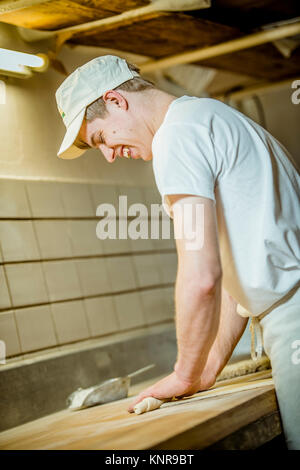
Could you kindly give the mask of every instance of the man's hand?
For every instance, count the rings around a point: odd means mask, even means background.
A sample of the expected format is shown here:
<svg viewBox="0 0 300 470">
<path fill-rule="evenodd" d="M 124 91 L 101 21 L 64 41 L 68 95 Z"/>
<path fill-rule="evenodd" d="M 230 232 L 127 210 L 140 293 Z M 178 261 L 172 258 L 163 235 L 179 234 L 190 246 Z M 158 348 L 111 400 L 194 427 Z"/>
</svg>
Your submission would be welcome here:
<svg viewBox="0 0 300 470">
<path fill-rule="evenodd" d="M 158 399 L 170 399 L 174 397 L 181 397 L 193 395 L 199 391 L 208 389 L 214 384 L 215 380 L 215 376 L 203 376 L 198 380 L 192 383 L 181 379 L 176 375 L 176 371 L 152 385 L 139 394 L 131 404 L 128 409 L 129 412 L 133 412 L 134 406 L 145 398 L 150 397 L 154 397 Z"/>
</svg>

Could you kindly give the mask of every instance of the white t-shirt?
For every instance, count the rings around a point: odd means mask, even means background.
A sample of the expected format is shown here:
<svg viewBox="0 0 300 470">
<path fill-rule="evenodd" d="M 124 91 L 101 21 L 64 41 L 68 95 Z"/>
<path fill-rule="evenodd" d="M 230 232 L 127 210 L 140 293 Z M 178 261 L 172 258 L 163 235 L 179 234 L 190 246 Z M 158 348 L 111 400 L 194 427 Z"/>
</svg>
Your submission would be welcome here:
<svg viewBox="0 0 300 470">
<path fill-rule="evenodd" d="M 168 203 L 167 196 L 173 194 L 192 194 L 212 199 L 216 204 L 220 249 L 223 274 L 223 285 L 242 307 L 254 316 L 259 315 L 288 293 L 300 280 L 300 177 L 290 160 L 286 149 L 263 128 L 236 110 L 216 100 L 184 96 L 173 101 L 169 107 L 162 124 L 154 136 L 152 146 L 154 175 L 164 203 Z"/>
</svg>

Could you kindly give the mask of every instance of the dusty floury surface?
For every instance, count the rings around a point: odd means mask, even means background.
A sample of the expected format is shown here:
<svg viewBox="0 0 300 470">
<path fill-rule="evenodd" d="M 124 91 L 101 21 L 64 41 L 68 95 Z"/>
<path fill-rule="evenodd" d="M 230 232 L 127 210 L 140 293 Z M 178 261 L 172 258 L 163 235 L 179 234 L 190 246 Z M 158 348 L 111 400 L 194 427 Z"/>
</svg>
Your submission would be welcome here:
<svg viewBox="0 0 300 470">
<path fill-rule="evenodd" d="M 276 411 L 277 407 L 273 383 L 271 378 L 266 378 L 270 372 L 265 371 L 217 384 L 213 389 L 173 403 L 164 404 L 162 408 L 142 415 L 128 414 L 127 409 L 132 397 L 123 400 L 74 412 L 67 410 L 62 411 L 9 430 L 0 434 L 0 449 L 9 449 L 145 449 L 161 448 L 170 449 L 200 449 L 212 444 L 218 440 L 229 434 L 269 413 Z M 153 379 L 132 388 L 130 394 L 135 394 L 154 381 Z M 215 391 L 219 396 L 209 396 Z M 258 388 L 248 389 L 255 384 Z M 203 394 L 208 394 L 205 399 Z M 244 388 L 241 392 L 240 387 Z"/>
</svg>

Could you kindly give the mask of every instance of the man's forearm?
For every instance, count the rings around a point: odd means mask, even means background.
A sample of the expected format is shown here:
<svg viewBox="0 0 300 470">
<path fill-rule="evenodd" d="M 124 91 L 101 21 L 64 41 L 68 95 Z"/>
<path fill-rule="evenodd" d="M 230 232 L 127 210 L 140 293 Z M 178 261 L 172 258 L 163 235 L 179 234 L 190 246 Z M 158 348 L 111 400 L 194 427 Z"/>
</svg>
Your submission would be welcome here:
<svg viewBox="0 0 300 470">
<path fill-rule="evenodd" d="M 175 295 L 176 303 L 176 328 L 178 348 L 178 355 L 175 370 L 180 378 L 191 382 L 199 379 L 204 368 L 208 357 L 209 352 L 216 337 L 218 329 L 221 298 L 221 280 L 217 279 L 212 283 L 201 286 L 195 286 L 192 280 L 186 280 L 179 270 L 177 278 Z"/>
<path fill-rule="evenodd" d="M 225 366 L 230 358 L 247 325 L 248 319 L 240 316 L 237 312 L 237 303 L 228 293 L 225 289 L 222 289 L 222 296 L 220 318 L 218 332 L 215 339 L 208 356 L 207 362 L 203 371 L 203 383 L 217 377 Z"/>
</svg>

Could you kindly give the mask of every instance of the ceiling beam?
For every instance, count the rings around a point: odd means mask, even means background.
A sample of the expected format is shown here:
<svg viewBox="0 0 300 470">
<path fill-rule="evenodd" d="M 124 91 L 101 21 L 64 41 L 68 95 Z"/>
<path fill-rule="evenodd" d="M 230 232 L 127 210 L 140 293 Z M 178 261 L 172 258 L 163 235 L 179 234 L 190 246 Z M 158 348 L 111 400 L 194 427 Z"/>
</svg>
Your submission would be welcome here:
<svg viewBox="0 0 300 470">
<path fill-rule="evenodd" d="M 3 0 L 1 1 L 0 2 L 0 15 L 3 14 L 17 11 L 26 8 L 34 6 L 40 4 L 45 3 L 51 1 L 49 0 Z"/>
<path fill-rule="evenodd" d="M 159 60 L 147 62 L 140 67 L 142 73 L 155 71 L 160 69 L 164 69 L 176 65 L 196 62 L 246 49 L 247 49 L 280 39 L 293 36 L 300 34 L 300 21 L 296 21 L 295 23 L 279 26 L 272 29 L 258 32 L 211 46 L 194 50 L 195 51 L 186 52 L 168 57 Z"/>
<path fill-rule="evenodd" d="M 61 45 L 75 35 L 94 30 L 99 30 L 102 32 L 112 29 L 117 29 L 122 26 L 157 17 L 165 12 L 172 12 L 189 11 L 209 8 L 211 4 L 211 0 L 151 0 L 148 5 L 134 9 L 126 11 L 120 14 L 97 20 L 64 28 L 53 31 L 43 31 L 31 29 L 19 29 L 21 35 L 25 41 L 33 42 L 54 37 L 56 37 L 59 45 Z"/>
<path fill-rule="evenodd" d="M 291 88 L 291 84 L 299 77 L 293 77 L 295 78 L 290 78 L 274 82 L 264 82 L 254 85 L 246 87 L 242 87 L 239 89 L 232 89 L 225 92 L 216 94 L 211 96 L 214 98 L 223 101 L 225 101 L 229 99 L 235 101 L 240 101 L 247 98 L 257 95 L 263 94 L 274 91 L 279 89 L 288 87 Z"/>
</svg>

